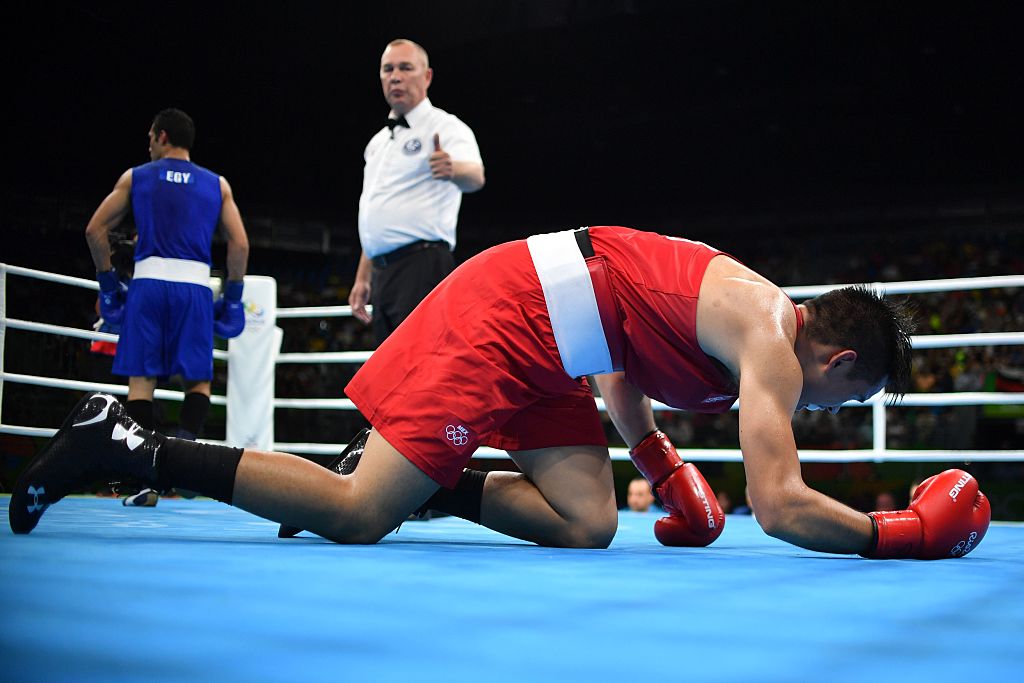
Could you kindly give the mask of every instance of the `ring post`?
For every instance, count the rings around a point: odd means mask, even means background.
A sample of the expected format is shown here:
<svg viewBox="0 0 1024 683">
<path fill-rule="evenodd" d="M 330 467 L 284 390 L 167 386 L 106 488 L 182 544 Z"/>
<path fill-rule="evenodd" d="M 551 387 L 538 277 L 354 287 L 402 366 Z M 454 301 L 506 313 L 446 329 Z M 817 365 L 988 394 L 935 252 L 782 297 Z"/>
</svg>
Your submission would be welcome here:
<svg viewBox="0 0 1024 683">
<path fill-rule="evenodd" d="M 3 379 L 5 346 L 6 324 L 7 317 L 6 312 L 6 295 L 7 265 L 0 262 L 0 424 L 2 424 L 3 387 L 4 383 Z"/>
<path fill-rule="evenodd" d="M 266 276 L 246 276 L 243 296 L 246 324 L 242 334 L 228 341 L 227 421 L 226 426 L 226 443 L 231 446 L 271 451 L 274 438 L 274 406 L 276 356 L 277 358 L 284 332 L 276 326 L 276 280 Z"/>
</svg>

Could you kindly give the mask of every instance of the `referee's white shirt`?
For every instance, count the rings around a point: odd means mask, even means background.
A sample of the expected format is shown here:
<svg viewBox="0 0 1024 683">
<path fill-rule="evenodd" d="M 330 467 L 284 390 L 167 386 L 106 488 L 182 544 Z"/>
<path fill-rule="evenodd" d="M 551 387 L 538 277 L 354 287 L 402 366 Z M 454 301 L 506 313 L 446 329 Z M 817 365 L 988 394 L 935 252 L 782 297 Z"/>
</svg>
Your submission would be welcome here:
<svg viewBox="0 0 1024 683">
<path fill-rule="evenodd" d="M 388 128 L 384 127 L 369 142 L 364 153 L 365 164 L 363 186 L 359 204 L 358 230 L 363 253 L 369 258 L 389 252 L 418 240 L 446 240 L 453 249 L 456 242 L 456 227 L 462 192 L 452 181 L 431 179 L 429 158 L 433 151 L 433 139 L 435 132 L 439 135 L 441 147 L 456 161 L 483 163 L 473 131 L 457 117 L 433 106 L 426 98 L 405 116 L 410 128 L 395 126 L 393 139 Z"/>
</svg>

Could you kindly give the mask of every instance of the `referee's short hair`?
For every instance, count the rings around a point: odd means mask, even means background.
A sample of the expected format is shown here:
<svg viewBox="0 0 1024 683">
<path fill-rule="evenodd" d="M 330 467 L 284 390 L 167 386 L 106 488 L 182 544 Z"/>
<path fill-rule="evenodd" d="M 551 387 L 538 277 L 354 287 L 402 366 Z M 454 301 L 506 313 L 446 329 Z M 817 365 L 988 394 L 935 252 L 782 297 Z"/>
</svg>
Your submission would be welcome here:
<svg viewBox="0 0 1024 683">
<path fill-rule="evenodd" d="M 424 68 L 429 68 L 430 66 L 428 53 L 423 46 L 412 40 L 404 38 L 398 38 L 389 42 L 387 46 L 388 47 L 405 44 L 409 45 L 416 49 L 423 59 L 424 64 Z"/>
</svg>

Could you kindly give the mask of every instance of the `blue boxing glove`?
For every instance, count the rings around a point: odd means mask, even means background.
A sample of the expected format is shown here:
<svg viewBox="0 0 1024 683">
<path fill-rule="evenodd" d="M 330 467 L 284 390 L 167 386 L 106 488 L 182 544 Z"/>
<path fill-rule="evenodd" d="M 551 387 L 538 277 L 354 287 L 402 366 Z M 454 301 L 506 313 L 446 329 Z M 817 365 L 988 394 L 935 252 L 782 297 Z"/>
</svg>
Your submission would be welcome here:
<svg viewBox="0 0 1024 683">
<path fill-rule="evenodd" d="M 245 319 L 244 308 L 241 300 L 244 284 L 242 280 L 229 280 L 225 284 L 222 294 L 214 303 L 214 332 L 219 338 L 228 339 L 236 337 L 243 332 L 245 325 Z"/>
<path fill-rule="evenodd" d="M 107 324 L 116 327 L 120 326 L 123 322 L 128 286 L 119 279 L 115 270 L 111 270 L 97 272 L 97 278 L 100 288 L 99 301 L 100 315 Z"/>
</svg>

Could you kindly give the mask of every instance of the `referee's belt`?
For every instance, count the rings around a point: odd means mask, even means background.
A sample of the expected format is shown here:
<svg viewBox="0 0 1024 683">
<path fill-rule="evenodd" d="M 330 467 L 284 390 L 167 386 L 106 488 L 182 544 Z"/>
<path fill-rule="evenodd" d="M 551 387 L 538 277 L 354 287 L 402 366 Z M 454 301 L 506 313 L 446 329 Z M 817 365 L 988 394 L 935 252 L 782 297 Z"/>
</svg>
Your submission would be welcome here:
<svg viewBox="0 0 1024 683">
<path fill-rule="evenodd" d="M 609 279 L 604 257 L 595 255 L 588 230 L 584 229 L 531 236 L 527 242 L 542 288 L 555 339 L 564 369 L 572 377 L 620 371 L 624 368 L 625 341 L 623 328 Z"/>
<path fill-rule="evenodd" d="M 423 250 L 444 248 L 450 250 L 449 244 L 444 240 L 430 241 L 422 240 L 418 240 L 387 253 L 375 256 L 370 259 L 373 265 L 377 268 L 383 269 L 412 254 Z"/>
</svg>

